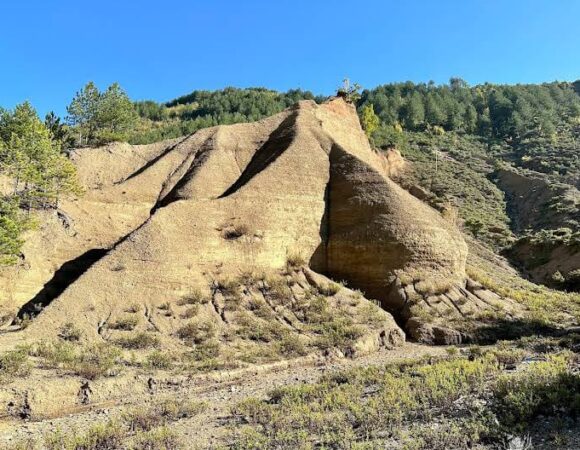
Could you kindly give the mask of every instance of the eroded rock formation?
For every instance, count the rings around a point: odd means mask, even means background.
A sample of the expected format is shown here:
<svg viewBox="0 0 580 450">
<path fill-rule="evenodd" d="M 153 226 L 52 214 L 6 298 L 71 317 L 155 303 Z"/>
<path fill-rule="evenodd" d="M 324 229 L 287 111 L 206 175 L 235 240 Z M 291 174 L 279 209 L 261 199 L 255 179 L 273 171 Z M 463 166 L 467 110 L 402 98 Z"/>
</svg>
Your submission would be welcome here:
<svg viewBox="0 0 580 450">
<path fill-rule="evenodd" d="M 458 342 L 463 337 L 449 326 L 449 316 L 464 317 L 488 305 L 466 285 L 465 265 L 467 247 L 460 233 L 437 212 L 398 186 L 388 176 L 396 168 L 383 154 L 370 148 L 353 106 L 338 98 L 320 106 L 309 100 L 261 122 L 206 128 L 182 139 L 146 146 L 119 145 L 78 151 L 74 157 L 87 192 L 82 198 L 63 203 L 58 213 L 46 213 L 45 226 L 27 239 L 23 261 L 17 267 L 2 270 L 0 302 L 6 316 L 13 316 L 26 303 L 29 312 L 37 298 L 40 313 L 22 333 L 26 336 L 53 335 L 72 317 L 89 339 L 98 337 L 100 330 L 130 307 L 140 309 L 159 332 L 172 336 L 179 325 L 170 315 L 151 316 L 162 305 L 176 303 L 195 289 L 210 297 L 223 279 L 282 270 L 290 260 L 305 260 L 312 270 L 361 290 L 367 298 L 378 300 L 413 338 L 430 342 Z M 384 313 L 382 332 L 392 346 L 399 341 L 397 324 Z M 67 262 L 78 260 L 75 274 L 67 278 Z M 213 313 L 212 304 L 201 309 L 200 320 Z M 401 158 L 394 158 L 398 168 Z"/>
</svg>

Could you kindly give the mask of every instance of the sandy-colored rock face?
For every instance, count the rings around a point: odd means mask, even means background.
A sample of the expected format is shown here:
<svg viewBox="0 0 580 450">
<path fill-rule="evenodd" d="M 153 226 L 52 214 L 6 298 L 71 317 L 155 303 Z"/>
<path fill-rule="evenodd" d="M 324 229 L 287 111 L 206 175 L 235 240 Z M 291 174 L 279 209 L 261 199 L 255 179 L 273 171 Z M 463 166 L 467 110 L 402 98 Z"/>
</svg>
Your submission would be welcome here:
<svg viewBox="0 0 580 450">
<path fill-rule="evenodd" d="M 72 317 L 90 335 L 96 335 L 102 324 L 131 305 L 145 305 L 145 311 L 163 303 L 176 301 L 193 289 L 207 290 L 219 278 L 237 276 L 247 271 L 262 272 L 282 269 L 289 258 L 302 257 L 316 271 L 359 289 L 405 321 L 412 317 L 411 307 L 434 295 L 457 292 L 465 287 L 466 246 L 460 234 L 435 211 L 396 185 L 387 175 L 395 169 L 383 155 L 371 149 L 359 123 L 354 107 L 338 98 L 322 106 L 309 101 L 260 122 L 203 129 L 183 139 L 147 146 L 120 145 L 79 151 L 74 157 L 87 192 L 82 198 L 61 204 L 61 210 L 45 218 L 47 224 L 27 240 L 23 263 L 0 274 L 0 303 L 6 313 L 12 314 L 36 296 L 38 302 L 50 303 L 25 331 L 30 335 L 51 334 Z M 444 300 L 452 305 L 455 293 Z M 400 166 L 400 158 L 391 158 Z"/>
</svg>

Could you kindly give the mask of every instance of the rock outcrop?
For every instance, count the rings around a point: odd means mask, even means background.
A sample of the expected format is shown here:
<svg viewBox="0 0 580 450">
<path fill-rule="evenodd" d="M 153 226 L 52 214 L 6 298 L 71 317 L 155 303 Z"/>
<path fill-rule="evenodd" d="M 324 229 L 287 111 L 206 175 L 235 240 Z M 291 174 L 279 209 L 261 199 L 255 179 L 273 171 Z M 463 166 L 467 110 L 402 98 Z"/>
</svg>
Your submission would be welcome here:
<svg viewBox="0 0 580 450">
<path fill-rule="evenodd" d="M 28 328 L 15 334 L 30 337 L 55 335 L 71 317 L 89 339 L 98 339 L 104 328 L 130 309 L 144 311 L 144 326 L 152 326 L 161 334 L 174 336 L 181 323 L 171 314 L 162 313 L 195 291 L 213 300 L 201 308 L 198 318 L 205 320 L 215 313 L 225 325 L 235 322 L 225 305 L 224 286 L 249 274 L 264 281 L 269 273 L 284 272 L 300 286 L 302 299 L 309 302 L 308 286 L 296 278 L 296 273 L 309 273 L 347 283 L 350 288 L 360 289 L 367 298 L 377 300 L 413 338 L 431 342 L 458 342 L 463 337 L 449 325 L 451 316 L 464 317 L 489 306 L 466 285 L 465 265 L 467 247 L 460 233 L 437 212 L 392 182 L 388 175 L 396 168 L 382 153 L 372 150 L 361 128 L 354 107 L 338 98 L 320 106 L 308 100 L 261 122 L 206 128 L 182 139 L 148 146 L 117 145 L 77 151 L 74 158 L 87 191 L 83 198 L 62 203 L 58 212 L 48 213 L 43 227 L 28 238 L 21 264 L 0 273 L 1 303 L 5 316 L 13 316 L 19 310 L 36 316 Z M 381 313 L 380 336 L 384 345 L 396 345 L 403 335 L 387 313 Z M 235 297 L 261 295 L 258 281 L 247 287 L 241 286 Z M 278 317 L 291 329 L 293 318 Z M 310 267 L 289 270 L 303 261 Z M 278 314 L 280 305 L 270 305 Z"/>
</svg>

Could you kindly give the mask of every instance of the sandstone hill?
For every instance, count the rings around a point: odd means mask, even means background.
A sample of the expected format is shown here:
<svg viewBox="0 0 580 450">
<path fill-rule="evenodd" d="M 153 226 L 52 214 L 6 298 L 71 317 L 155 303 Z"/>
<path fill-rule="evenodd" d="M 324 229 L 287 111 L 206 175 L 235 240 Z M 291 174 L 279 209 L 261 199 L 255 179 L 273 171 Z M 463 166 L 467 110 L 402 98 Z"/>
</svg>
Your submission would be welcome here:
<svg viewBox="0 0 580 450">
<path fill-rule="evenodd" d="M 103 148 L 77 150 L 73 156 L 86 192 L 80 199 L 63 202 L 57 212 L 47 212 L 43 226 L 28 237 L 21 263 L 0 273 L 0 303 L 6 332 L 1 338 L 7 343 L 54 337 L 71 321 L 89 342 L 116 338 L 131 330 L 156 333 L 168 347 L 207 332 L 226 345 L 234 336 L 260 341 L 246 332 L 274 323 L 281 329 L 269 333 L 299 333 L 308 342 L 319 338 L 322 329 L 308 326 L 314 314 L 322 327 L 332 319 L 324 311 L 336 312 L 346 324 L 349 345 L 343 346 L 342 351 L 353 352 L 398 345 L 405 337 L 429 343 L 458 343 L 469 338 L 479 319 L 491 311 L 510 318 L 518 312 L 513 303 L 489 291 L 466 276 L 467 245 L 459 231 L 441 215 L 389 179 L 402 163 L 395 153 L 388 158 L 372 149 L 360 126 L 355 108 L 339 98 L 320 105 L 308 100 L 260 122 L 205 128 L 185 138 L 142 146 L 115 144 Z M 23 319 L 30 326 L 14 332 Z M 375 308 L 369 299 L 379 303 L 383 309 Z"/>
</svg>

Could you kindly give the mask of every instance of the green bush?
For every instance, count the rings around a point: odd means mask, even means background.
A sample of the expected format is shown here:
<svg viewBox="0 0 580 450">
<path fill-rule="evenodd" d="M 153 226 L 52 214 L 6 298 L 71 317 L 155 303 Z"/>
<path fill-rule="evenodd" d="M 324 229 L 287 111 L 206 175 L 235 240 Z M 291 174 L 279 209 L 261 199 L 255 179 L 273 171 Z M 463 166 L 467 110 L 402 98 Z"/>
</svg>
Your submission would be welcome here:
<svg viewBox="0 0 580 450">
<path fill-rule="evenodd" d="M 145 332 L 141 332 L 127 336 L 123 336 L 118 338 L 114 340 L 114 344 L 126 349 L 139 349 L 154 348 L 159 346 L 160 342 L 158 337 L 149 333 Z"/>
</svg>

